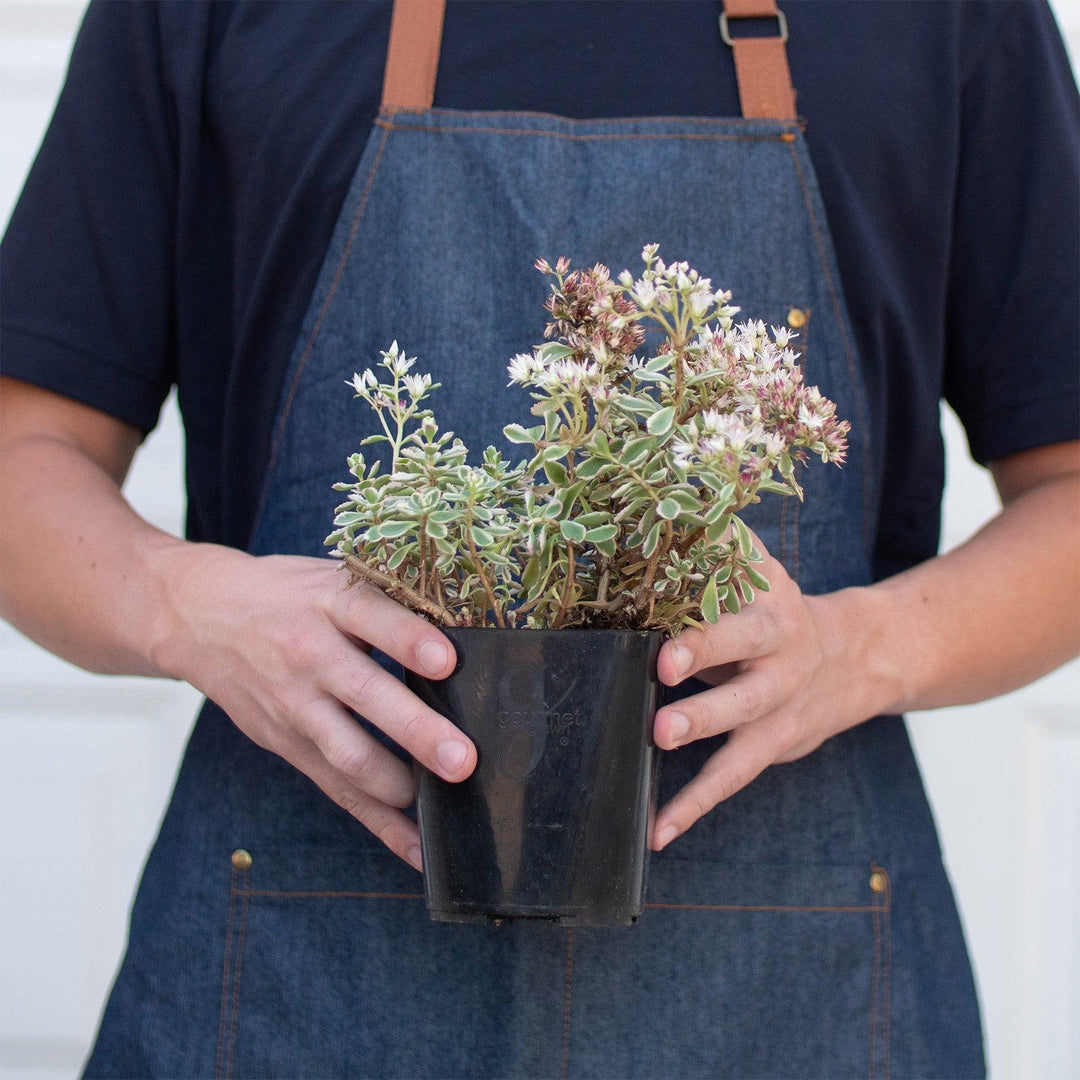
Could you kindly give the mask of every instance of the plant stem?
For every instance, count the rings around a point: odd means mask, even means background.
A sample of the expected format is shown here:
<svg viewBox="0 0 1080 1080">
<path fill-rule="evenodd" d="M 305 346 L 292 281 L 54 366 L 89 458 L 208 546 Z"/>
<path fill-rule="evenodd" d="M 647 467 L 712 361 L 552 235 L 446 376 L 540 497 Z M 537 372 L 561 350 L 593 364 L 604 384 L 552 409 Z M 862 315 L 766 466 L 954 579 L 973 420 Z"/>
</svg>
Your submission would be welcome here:
<svg viewBox="0 0 1080 1080">
<path fill-rule="evenodd" d="M 489 606 L 493 613 L 498 627 L 505 628 L 505 621 L 499 608 L 493 587 L 483 569 L 481 558 L 472 537 L 473 514 L 471 504 L 465 532 L 470 553 L 472 557 L 475 571 L 481 583 L 488 600 Z"/>
<path fill-rule="evenodd" d="M 454 626 L 460 625 L 460 620 L 445 607 L 434 602 L 388 574 L 367 565 L 355 556 L 347 555 L 343 560 L 350 573 L 350 586 L 358 580 L 366 581 L 379 587 L 389 596 L 430 617 L 443 625 Z"/>
<path fill-rule="evenodd" d="M 559 608 L 553 621 L 552 628 L 557 628 L 564 619 L 571 600 L 576 573 L 573 545 L 572 541 L 567 541 L 567 568 L 564 589 Z"/>
</svg>

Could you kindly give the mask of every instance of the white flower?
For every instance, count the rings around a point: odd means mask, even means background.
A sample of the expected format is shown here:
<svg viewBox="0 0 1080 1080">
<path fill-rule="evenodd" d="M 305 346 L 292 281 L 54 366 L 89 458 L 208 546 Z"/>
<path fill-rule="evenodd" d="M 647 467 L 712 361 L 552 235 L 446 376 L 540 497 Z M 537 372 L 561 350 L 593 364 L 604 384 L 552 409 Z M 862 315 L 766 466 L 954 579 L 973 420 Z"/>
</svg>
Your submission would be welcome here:
<svg viewBox="0 0 1080 1080">
<path fill-rule="evenodd" d="M 515 383 L 524 384 L 531 378 L 533 371 L 533 358 L 530 354 L 518 353 L 510 361 L 507 368 L 511 384 Z"/>
<path fill-rule="evenodd" d="M 691 459 L 694 449 L 693 444 L 684 440 L 676 439 L 671 444 L 674 460 L 677 465 L 684 467 L 690 464 Z"/>
<path fill-rule="evenodd" d="M 405 375 L 403 379 L 404 384 L 412 400 L 415 401 L 421 398 L 427 392 L 431 385 L 431 378 L 430 374 Z"/>
<path fill-rule="evenodd" d="M 805 403 L 800 405 L 798 413 L 798 419 L 801 424 L 811 431 L 816 431 L 821 427 L 824 421 L 824 417 L 818 412 L 809 408 Z"/>
<path fill-rule="evenodd" d="M 652 281 L 641 279 L 634 284 L 633 292 L 633 296 L 640 307 L 647 308 L 652 305 L 656 297 L 656 289 Z"/>
<path fill-rule="evenodd" d="M 780 456 L 786 448 L 786 444 L 782 436 L 775 432 L 767 432 L 762 442 L 766 455 L 771 458 L 776 458 Z"/>
<path fill-rule="evenodd" d="M 713 301 L 713 294 L 709 288 L 700 285 L 689 294 L 688 303 L 692 314 L 695 319 L 700 319 L 710 307 Z"/>
<path fill-rule="evenodd" d="M 627 288 L 631 288 L 634 284 L 634 280 L 633 276 L 629 270 L 624 270 L 619 276 L 619 280 L 622 285 Z"/>
<path fill-rule="evenodd" d="M 381 353 L 384 358 L 384 365 L 393 374 L 398 377 L 404 376 L 416 362 L 416 357 L 406 358 L 400 349 L 395 338 L 389 350 Z"/>
</svg>

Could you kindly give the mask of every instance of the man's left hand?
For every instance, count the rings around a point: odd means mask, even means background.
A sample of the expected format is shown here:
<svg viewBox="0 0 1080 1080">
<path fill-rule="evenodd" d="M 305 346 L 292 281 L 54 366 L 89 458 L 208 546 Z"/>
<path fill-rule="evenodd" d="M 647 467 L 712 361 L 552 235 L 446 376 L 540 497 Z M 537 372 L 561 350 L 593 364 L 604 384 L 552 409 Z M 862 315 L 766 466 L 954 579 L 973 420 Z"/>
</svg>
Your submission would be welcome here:
<svg viewBox="0 0 1080 1080">
<path fill-rule="evenodd" d="M 863 589 L 848 589 L 821 596 L 805 596 L 778 560 L 771 558 L 756 537 L 755 544 L 765 557 L 760 567 L 770 584 L 769 592 L 758 592 L 751 604 L 701 630 L 689 628 L 665 644 L 657 661 L 660 681 L 673 686 L 694 675 L 712 687 L 659 709 L 654 724 L 654 740 L 661 749 L 672 750 L 696 740 L 728 731 L 730 737 L 697 774 L 658 814 L 653 831 L 652 849 L 659 850 L 717 805 L 747 785 L 771 764 L 793 761 L 810 753 L 831 736 L 876 714 L 867 679 L 862 679 L 864 641 L 860 630 Z"/>
</svg>

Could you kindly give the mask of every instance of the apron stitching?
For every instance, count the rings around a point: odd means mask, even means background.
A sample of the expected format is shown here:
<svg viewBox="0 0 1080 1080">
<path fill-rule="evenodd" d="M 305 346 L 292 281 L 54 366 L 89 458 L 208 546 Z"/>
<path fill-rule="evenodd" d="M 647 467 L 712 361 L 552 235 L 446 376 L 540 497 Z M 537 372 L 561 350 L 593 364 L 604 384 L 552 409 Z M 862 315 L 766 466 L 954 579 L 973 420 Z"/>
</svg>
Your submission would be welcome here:
<svg viewBox="0 0 1080 1080">
<path fill-rule="evenodd" d="M 237 945 L 235 972 L 233 983 L 233 991 L 232 1014 L 229 1027 L 225 1075 L 225 1080 L 231 1076 L 239 1007 L 239 996 L 244 942 L 246 933 L 246 920 L 248 903 L 246 891 L 241 890 L 240 894 L 242 898 Z M 249 871 L 241 871 L 246 883 Z"/>
<path fill-rule="evenodd" d="M 792 535 L 792 577 L 797 585 L 799 580 L 800 560 L 799 527 L 800 522 L 802 501 L 796 498 L 793 508 Z M 804 369 L 809 360 L 810 328 L 810 319 L 811 309 L 806 309 L 807 320 L 805 324 L 805 333 L 803 355 Z"/>
<path fill-rule="evenodd" d="M 674 910 L 788 912 L 862 913 L 871 912 L 886 912 L 886 907 L 873 905 L 825 906 L 742 905 L 686 904 L 654 902 L 644 904 L 645 908 Z M 234 895 L 245 898 L 251 897 L 264 898 L 349 898 L 423 900 L 424 894 L 418 893 L 359 892 L 355 891 L 265 890 L 237 889 Z"/>
<path fill-rule="evenodd" d="M 392 107 L 384 110 L 385 116 L 403 112 L 418 114 L 424 112 L 454 116 L 488 116 L 495 115 L 546 118 L 578 124 L 603 124 L 647 121 L 668 122 L 672 121 L 702 124 L 762 124 L 764 120 L 741 117 L 715 117 L 658 115 L 602 118 L 577 118 L 541 111 L 519 110 L 463 110 L 441 107 L 430 107 L 426 110 L 398 109 Z M 775 123 L 783 124 L 787 128 L 804 128 L 805 120 L 785 121 L 776 120 Z"/>
<path fill-rule="evenodd" d="M 441 125 L 400 125 L 377 119 L 373 122 L 386 130 L 401 130 L 427 132 L 455 132 L 463 134 L 489 134 L 520 135 L 559 138 L 573 141 L 618 140 L 726 140 L 731 141 L 786 142 L 781 135 L 755 135 L 676 133 L 636 133 L 574 134 L 537 129 L 471 127 L 463 128 Z"/>
<path fill-rule="evenodd" d="M 424 898 L 424 894 L 420 893 L 362 892 L 350 891 L 325 891 L 303 890 L 298 891 L 278 890 L 238 890 L 236 895 L 247 897 L 276 898 L 357 898 L 418 900 Z"/>
<path fill-rule="evenodd" d="M 566 932 L 566 965 L 564 983 L 564 998 L 562 1044 L 560 1078 L 566 1080 L 568 1073 L 568 1067 L 571 1029 L 571 1013 L 573 962 L 574 930 L 571 926 Z"/>
<path fill-rule="evenodd" d="M 802 191 L 812 230 L 818 249 L 823 272 L 833 307 L 848 369 L 858 422 L 861 426 L 863 446 L 868 446 L 868 421 L 865 415 L 851 344 L 848 338 L 839 300 L 816 217 L 814 213 L 803 169 L 794 145 L 788 146 Z M 864 538 L 869 535 L 870 522 L 871 486 L 870 468 L 863 469 L 863 498 Z"/>
<path fill-rule="evenodd" d="M 874 940 L 874 957 L 871 971 L 870 1004 L 868 1023 L 868 1077 L 873 1080 L 875 1073 L 874 1065 L 875 1061 L 876 1021 L 878 992 L 877 981 L 878 968 L 880 963 L 880 929 L 878 913 L 876 909 L 872 917 Z"/>
<path fill-rule="evenodd" d="M 271 475 L 283 442 L 286 424 L 301 377 L 336 292 L 351 250 L 380 162 L 390 131 L 385 130 L 381 140 L 352 224 L 335 274 L 292 378 L 286 399 L 277 422 L 271 453 L 266 472 L 267 477 Z"/>
<path fill-rule="evenodd" d="M 890 1072 L 890 1000 L 891 978 L 891 882 L 886 870 L 880 869 L 885 876 L 886 891 L 885 896 L 884 925 L 885 931 L 885 971 L 883 1005 L 883 1042 L 884 1064 L 883 1072 L 884 1080 L 889 1080 Z"/>
<path fill-rule="evenodd" d="M 645 903 L 644 908 L 672 910 L 686 910 L 742 912 L 799 912 L 852 913 L 885 912 L 885 907 L 868 905 L 860 906 L 791 906 L 769 905 L 720 905 L 665 903 Z"/>
<path fill-rule="evenodd" d="M 230 883 L 229 904 L 223 961 L 221 1003 L 214 1073 L 215 1078 L 221 1077 L 227 1019 L 230 960 L 234 906 L 237 893 L 235 886 L 237 872 L 234 867 L 230 872 Z"/>
</svg>

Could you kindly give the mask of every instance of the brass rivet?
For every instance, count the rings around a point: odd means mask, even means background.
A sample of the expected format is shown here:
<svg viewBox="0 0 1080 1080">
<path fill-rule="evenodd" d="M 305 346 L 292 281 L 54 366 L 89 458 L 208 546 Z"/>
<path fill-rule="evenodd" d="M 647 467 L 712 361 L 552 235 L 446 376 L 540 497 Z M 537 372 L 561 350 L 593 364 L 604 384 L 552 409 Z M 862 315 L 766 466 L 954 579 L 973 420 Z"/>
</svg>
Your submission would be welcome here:
<svg viewBox="0 0 1080 1080">
<path fill-rule="evenodd" d="M 887 888 L 887 876 L 883 871 L 875 870 L 870 874 L 869 884 L 872 891 L 876 893 L 884 893 Z"/>
<path fill-rule="evenodd" d="M 787 321 L 789 326 L 795 329 L 799 329 L 805 325 L 807 321 L 807 314 L 804 310 L 792 307 L 787 314 Z"/>
<path fill-rule="evenodd" d="M 238 849 L 231 855 L 231 862 L 234 869 L 239 870 L 246 870 L 250 868 L 253 860 L 249 852 L 243 849 Z"/>
<path fill-rule="evenodd" d="M 790 132 L 785 132 L 780 135 L 781 140 L 789 143 L 795 141 L 796 137 L 794 133 Z"/>
</svg>

